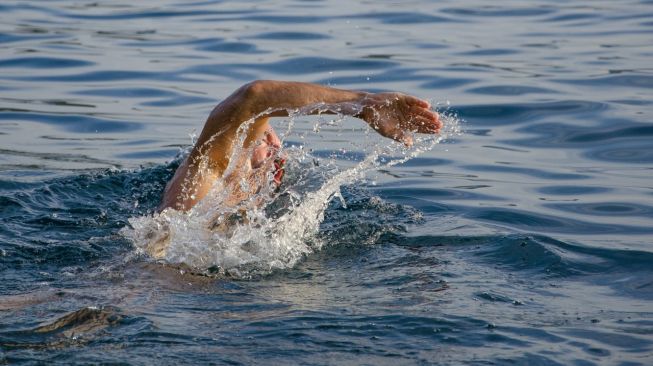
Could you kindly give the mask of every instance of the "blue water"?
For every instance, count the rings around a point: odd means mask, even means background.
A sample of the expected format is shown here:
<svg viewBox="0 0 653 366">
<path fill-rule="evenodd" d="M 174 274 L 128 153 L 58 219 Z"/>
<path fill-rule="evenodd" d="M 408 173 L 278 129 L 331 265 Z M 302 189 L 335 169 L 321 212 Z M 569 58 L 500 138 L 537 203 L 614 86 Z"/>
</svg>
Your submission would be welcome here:
<svg viewBox="0 0 653 366">
<path fill-rule="evenodd" d="M 0 12 L 0 363 L 239 364 L 462 364 L 645 365 L 653 363 L 653 71 L 653 4 L 649 1 L 365 1 L 148 1 L 125 2 L 57 1 L 2 1 Z M 237 278 L 150 260 L 122 233 L 130 218 L 147 216 L 158 204 L 163 188 L 212 107 L 241 84 L 256 79 L 288 79 L 370 91 L 397 90 L 429 99 L 461 125 L 464 131 L 404 164 L 369 171 L 364 179 L 342 185 L 342 200 L 331 201 L 315 239 L 325 244 L 289 267 Z M 324 129 L 303 140 L 286 140 L 312 148 L 314 157 L 345 166 L 370 152 L 345 143 L 348 159 L 336 159 L 341 143 L 364 133 Z M 297 131 L 312 131 L 314 119 L 297 122 Z"/>
</svg>

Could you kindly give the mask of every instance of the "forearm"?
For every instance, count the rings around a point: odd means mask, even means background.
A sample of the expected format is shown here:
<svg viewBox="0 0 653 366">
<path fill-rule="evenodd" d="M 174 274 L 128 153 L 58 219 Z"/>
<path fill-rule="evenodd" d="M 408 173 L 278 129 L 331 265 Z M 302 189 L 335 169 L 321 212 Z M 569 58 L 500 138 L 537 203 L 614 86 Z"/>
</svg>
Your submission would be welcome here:
<svg viewBox="0 0 653 366">
<path fill-rule="evenodd" d="M 303 110 L 304 113 L 331 113 L 354 114 L 360 110 L 352 107 L 362 101 L 369 93 L 332 88 L 310 83 L 277 81 L 256 81 L 250 84 L 249 112 L 256 116 L 268 110 L 272 111 L 265 116 L 287 116 L 289 111 L 300 110 L 306 108 L 316 108 Z"/>
<path fill-rule="evenodd" d="M 241 124 L 254 118 L 277 117 L 287 116 L 289 111 L 315 106 L 316 110 L 304 110 L 303 113 L 340 113 L 350 115 L 360 112 L 360 107 L 355 107 L 369 94 L 364 92 L 346 90 L 327 87 L 315 84 L 295 82 L 259 80 L 244 85 L 218 105 L 211 113 L 200 136 L 199 141 L 204 141 L 220 133 L 234 134 Z"/>
</svg>

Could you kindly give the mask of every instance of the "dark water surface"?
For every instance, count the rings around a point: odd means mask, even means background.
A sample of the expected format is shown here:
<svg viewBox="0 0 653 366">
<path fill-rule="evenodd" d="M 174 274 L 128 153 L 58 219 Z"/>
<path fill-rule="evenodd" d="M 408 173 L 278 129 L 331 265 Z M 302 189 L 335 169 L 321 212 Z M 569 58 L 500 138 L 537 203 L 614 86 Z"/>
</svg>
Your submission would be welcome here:
<svg viewBox="0 0 653 366">
<path fill-rule="evenodd" d="M 160 1 L 3 1 L 0 5 L 0 352 L 0 363 L 249 364 L 598 364 L 653 364 L 653 4 L 649 1 L 266 1 Z M 119 233 L 129 218 L 145 214 L 156 206 L 180 150 L 189 145 L 213 105 L 243 83 L 258 78 L 307 81 L 354 89 L 403 91 L 430 99 L 463 119 L 463 134 L 400 166 L 374 171 L 367 180 L 342 187 L 347 207 L 332 203 L 318 236 L 329 244 L 292 267 L 244 280 L 193 275 L 174 266 L 152 263 Z M 329 156 L 329 136 L 305 143 Z"/>
</svg>

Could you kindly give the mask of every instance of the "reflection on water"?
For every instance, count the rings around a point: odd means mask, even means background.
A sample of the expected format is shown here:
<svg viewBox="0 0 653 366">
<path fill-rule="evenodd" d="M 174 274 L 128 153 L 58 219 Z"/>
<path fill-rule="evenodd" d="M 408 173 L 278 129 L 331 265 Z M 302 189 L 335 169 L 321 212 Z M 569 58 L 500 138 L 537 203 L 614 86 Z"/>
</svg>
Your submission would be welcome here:
<svg viewBox="0 0 653 366">
<path fill-rule="evenodd" d="M 136 2 L 6 1 L 0 4 L 0 267 L 0 362 L 150 363 L 154 354 L 171 363 L 369 363 L 619 364 L 650 364 L 651 336 L 653 195 L 651 190 L 652 134 L 651 4 L 647 1 L 503 2 L 494 5 L 479 1 L 345 2 L 286 1 L 250 2 L 214 1 L 183 2 L 146 0 Z M 245 82 L 260 78 L 301 80 L 354 89 L 403 91 L 426 98 L 464 121 L 465 133 L 403 164 L 370 171 L 360 183 L 345 185 L 327 208 L 314 240 L 328 244 L 285 267 L 247 281 L 202 276 L 193 269 L 153 263 L 120 234 L 130 218 L 151 214 L 177 163 L 176 156 L 185 149 L 215 103 Z M 315 125 L 329 121 L 299 117 L 285 142 L 288 149 L 305 146 L 307 156 L 345 170 L 365 160 L 372 150 L 359 143 L 369 137 L 355 120 L 313 131 Z"/>
</svg>

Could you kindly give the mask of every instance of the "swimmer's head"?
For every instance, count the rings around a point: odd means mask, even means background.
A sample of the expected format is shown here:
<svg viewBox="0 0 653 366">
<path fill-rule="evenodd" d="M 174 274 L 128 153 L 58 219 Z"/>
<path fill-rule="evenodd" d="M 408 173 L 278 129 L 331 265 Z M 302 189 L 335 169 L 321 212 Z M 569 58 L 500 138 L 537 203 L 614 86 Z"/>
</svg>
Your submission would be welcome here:
<svg viewBox="0 0 653 366">
<path fill-rule="evenodd" d="M 263 138 L 257 142 L 257 143 L 252 154 L 251 163 L 252 168 L 256 169 L 262 166 L 273 157 L 277 155 L 281 147 L 281 142 L 279 138 L 271 127 L 268 127 Z"/>
<path fill-rule="evenodd" d="M 271 127 L 268 127 L 263 138 L 257 142 L 252 153 L 251 162 L 252 169 L 263 169 L 267 172 L 272 172 L 274 184 L 280 185 L 285 172 L 284 167 L 286 160 L 278 155 L 281 148 L 281 141 Z"/>
</svg>

